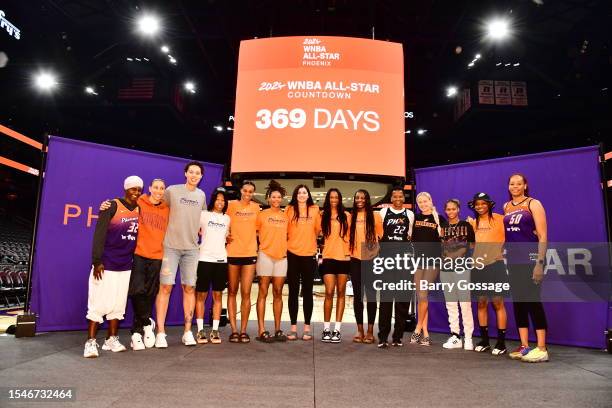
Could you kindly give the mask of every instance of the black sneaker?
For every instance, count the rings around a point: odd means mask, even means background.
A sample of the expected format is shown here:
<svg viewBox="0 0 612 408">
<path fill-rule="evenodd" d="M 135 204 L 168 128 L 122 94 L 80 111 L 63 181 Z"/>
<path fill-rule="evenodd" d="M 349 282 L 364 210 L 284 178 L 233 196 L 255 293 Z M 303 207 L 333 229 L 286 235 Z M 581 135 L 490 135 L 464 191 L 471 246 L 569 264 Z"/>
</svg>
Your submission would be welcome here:
<svg viewBox="0 0 612 408">
<path fill-rule="evenodd" d="M 474 351 L 479 352 L 485 352 L 491 349 L 489 342 L 485 340 L 481 340 L 476 346 L 474 350 Z"/>
<path fill-rule="evenodd" d="M 403 345 L 402 339 L 394 339 L 391 344 L 394 347 L 402 347 Z"/>
<path fill-rule="evenodd" d="M 385 348 L 385 349 L 389 347 L 389 345 L 387 341 L 380 341 L 378 344 L 378 348 Z"/>
<path fill-rule="evenodd" d="M 331 343 L 340 343 L 341 341 L 341 335 L 340 331 L 336 330 L 335 329 L 332 333 L 331 338 Z"/>
<path fill-rule="evenodd" d="M 332 338 L 331 332 L 329 329 L 325 329 L 322 334 L 322 336 L 321 341 L 324 342 L 328 343 L 331 342 Z"/>
</svg>

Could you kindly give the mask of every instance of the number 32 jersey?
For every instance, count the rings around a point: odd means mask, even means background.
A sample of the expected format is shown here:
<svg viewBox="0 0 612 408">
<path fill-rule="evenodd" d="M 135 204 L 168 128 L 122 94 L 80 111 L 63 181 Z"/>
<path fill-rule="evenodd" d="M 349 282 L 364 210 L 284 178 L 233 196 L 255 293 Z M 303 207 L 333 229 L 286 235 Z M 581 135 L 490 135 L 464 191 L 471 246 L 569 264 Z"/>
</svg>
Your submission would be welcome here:
<svg viewBox="0 0 612 408">
<path fill-rule="evenodd" d="M 131 210 L 125 206 L 121 200 L 115 198 L 116 207 L 116 211 L 111 219 L 107 229 L 102 262 L 106 270 L 117 271 L 131 270 L 133 254 L 135 249 L 138 231 L 138 223 L 139 209 L 137 206 Z"/>
</svg>

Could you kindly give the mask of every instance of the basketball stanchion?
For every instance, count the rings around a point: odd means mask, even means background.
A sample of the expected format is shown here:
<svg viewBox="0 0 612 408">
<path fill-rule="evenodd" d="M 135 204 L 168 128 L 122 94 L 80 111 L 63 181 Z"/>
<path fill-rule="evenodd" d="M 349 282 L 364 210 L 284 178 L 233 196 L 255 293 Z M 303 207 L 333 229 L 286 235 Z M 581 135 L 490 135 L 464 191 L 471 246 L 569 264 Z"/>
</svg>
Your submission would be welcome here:
<svg viewBox="0 0 612 408">
<path fill-rule="evenodd" d="M 39 170 L 4 157 L 0 157 L 0 164 L 5 165 L 38 177 L 38 189 L 36 199 L 35 213 L 28 265 L 28 275 L 24 308 L 24 313 L 17 316 L 15 333 L 15 337 L 31 337 L 35 336 L 36 330 L 36 315 L 31 313 L 30 308 L 31 293 L 32 287 L 33 265 L 36 245 L 38 221 L 40 209 L 40 204 L 46 160 L 48 140 L 48 135 L 44 136 L 43 143 L 38 142 L 20 133 L 0 124 L 0 133 L 26 144 L 40 151 L 41 157 L 41 165 Z"/>
</svg>

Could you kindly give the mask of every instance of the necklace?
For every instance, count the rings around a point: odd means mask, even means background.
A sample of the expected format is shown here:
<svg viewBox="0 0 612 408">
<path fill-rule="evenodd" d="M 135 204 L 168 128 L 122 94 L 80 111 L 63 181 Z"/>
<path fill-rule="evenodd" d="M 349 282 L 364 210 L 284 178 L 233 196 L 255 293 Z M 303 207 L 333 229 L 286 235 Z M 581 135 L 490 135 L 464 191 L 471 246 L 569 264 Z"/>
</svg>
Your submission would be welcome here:
<svg viewBox="0 0 612 408">
<path fill-rule="evenodd" d="M 526 198 L 521 201 L 522 202 L 516 203 L 513 201 L 512 200 L 512 205 L 514 206 L 518 206 L 523 203 L 529 199 L 529 197 L 526 197 Z"/>
</svg>

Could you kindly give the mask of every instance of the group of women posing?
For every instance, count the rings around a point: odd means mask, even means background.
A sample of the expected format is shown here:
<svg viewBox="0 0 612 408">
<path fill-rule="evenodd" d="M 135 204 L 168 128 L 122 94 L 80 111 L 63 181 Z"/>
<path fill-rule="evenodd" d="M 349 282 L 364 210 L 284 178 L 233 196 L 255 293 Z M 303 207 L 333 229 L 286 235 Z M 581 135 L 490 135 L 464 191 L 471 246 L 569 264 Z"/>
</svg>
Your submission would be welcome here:
<svg viewBox="0 0 612 408">
<path fill-rule="evenodd" d="M 296 186 L 286 210 L 281 210 L 281 202 L 287 191 L 273 179 L 268 185 L 265 195 L 269 208 L 262 211 L 259 205 L 251 200 L 256 186 L 250 181 L 242 182 L 239 199 L 228 203 L 224 189 L 218 189 L 213 193 L 210 210 L 221 214 L 225 212 L 230 219 L 227 233 L 227 247 L 219 243 L 219 249 L 227 252 L 228 312 L 231 329 L 230 342 L 247 343 L 251 340 L 246 330 L 251 307 L 250 293 L 255 274 L 259 279 L 257 304 L 258 332 L 256 340 L 264 342 L 301 340 L 312 341 L 311 321 L 313 306 L 313 281 L 316 269 L 317 238 L 322 235 L 324 240 L 323 261 L 320 269 L 325 285 L 324 323 L 323 342 L 341 342 L 341 324 L 344 311 L 346 285 L 350 274 L 353 280 L 355 299 L 361 299 L 360 268 L 362 243 L 374 246 L 382 235 L 380 218 L 373 212 L 368 191 L 360 190 L 355 193 L 355 204 L 351 214 L 344 209 L 341 192 L 333 187 L 327 193 L 322 211 L 314 203 L 309 188 L 305 185 Z M 372 308 L 368 302 L 368 331 L 364 334 L 363 321 L 363 302 L 355 300 L 354 304 L 358 325 L 355 341 L 370 343 L 374 342 L 373 327 L 376 311 L 376 302 Z M 286 279 L 290 290 L 288 300 L 291 329 L 285 334 L 280 327 L 282 308 L 282 290 Z M 274 332 L 265 329 L 265 303 L 271 283 L 273 296 Z M 213 318 L 218 320 L 221 309 L 220 295 L 223 288 L 219 287 L 214 297 Z M 300 292 L 302 296 L 304 325 L 300 335 L 297 328 Z M 335 325 L 332 332 L 330 324 L 334 292 L 337 296 Z M 202 242 L 206 242 L 207 229 L 215 228 L 202 216 Z M 237 324 L 237 296 L 239 289 L 241 296 L 241 325 Z M 201 330 L 198 334 L 198 342 L 203 343 L 209 341 Z M 199 291 L 198 303 L 202 305 L 207 294 Z M 203 315 L 203 306 L 198 306 L 196 315 Z"/>
<path fill-rule="evenodd" d="M 503 215 L 494 213 L 495 202 L 485 193 L 477 193 L 467 205 L 474 211 L 474 218 L 468 217 L 467 222 L 459 219 L 460 203 L 455 199 L 448 200 L 444 206 L 448 220 L 444 222 L 440 231 L 443 256 L 453 258 L 465 256 L 471 251 L 472 258 L 481 260 L 484 266 L 459 274 L 454 271 L 441 271 L 440 281 L 454 281 L 465 278 L 473 283 L 510 283 L 510 294 L 486 290 L 473 293 L 477 300 L 477 312 L 481 341 L 474 347 L 472 340 L 474 325 L 469 292 L 456 291 L 445 293 L 451 336 L 442 346 L 449 349 L 461 347 L 479 352 L 490 352 L 494 355 L 505 355 L 507 351 L 505 343 L 507 320 L 504 297 L 512 295 L 514 313 L 521 344 L 508 355 L 513 359 L 528 362 L 543 362 L 549 359 L 546 343 L 547 322 L 540 297 L 541 283 L 543 279 L 547 240 L 547 228 L 545 211 L 541 203 L 530 196 L 526 177 L 519 173 L 510 176 L 508 183 L 509 200 L 503 206 Z M 492 303 L 497 323 L 497 341 L 492 350 L 489 343 L 488 322 L 488 301 Z M 528 331 L 530 317 L 536 332 L 537 346 L 530 349 L 528 341 Z M 460 313 L 463 321 L 464 337 L 461 342 L 459 318 Z M 506 252 L 505 261 L 503 253 L 504 243 Z"/>
<path fill-rule="evenodd" d="M 526 178 L 517 173 L 509 178 L 510 200 L 504 206 L 504 216 L 492 212 L 495 204 L 485 193 L 478 193 L 469 204 L 476 216 L 468 222 L 459 220 L 459 201 L 450 199 L 444 207 L 448 220 L 438 214 L 428 193 L 422 192 L 417 195 L 418 215 L 404 208 L 403 187 L 394 188 L 392 192 L 392 206 L 378 213 L 373 210 L 369 194 L 365 189 L 355 192 L 353 210 L 345 210 L 340 190 L 333 188 L 327 192 L 322 211 L 314 203 L 307 185 L 297 185 L 285 210 L 281 210 L 281 202 L 287 191 L 274 179 L 269 183 L 265 195 L 269 208 L 263 211 L 252 199 L 256 186 L 250 181 L 242 182 L 239 200 L 228 202 L 225 190 L 220 188 L 213 193 L 209 210 L 229 217 L 229 227 L 225 233 L 227 246 L 220 240 L 218 250 L 226 253 L 228 290 L 228 312 L 231 329 L 230 342 L 249 343 L 250 338 L 246 330 L 251 307 L 251 287 L 256 273 L 260 282 L 257 302 L 258 332 L 256 340 L 266 342 L 314 339 L 311 329 L 313 279 L 316 269 L 317 237 L 323 236 L 322 264 L 319 270 L 325 285 L 323 342 L 337 343 L 341 341 L 341 327 L 345 304 L 346 285 L 350 276 L 354 294 L 354 307 L 357 329 L 353 342 L 370 344 L 374 342 L 374 325 L 377 309 L 376 297 L 367 291 L 367 330 L 364 326 L 364 296 L 361 275 L 362 264 L 378 255 L 378 242 L 396 241 L 431 243 L 424 248 L 427 257 L 460 257 L 473 250 L 475 255 L 487 259 L 485 269 L 472 271 L 472 280 L 489 282 L 509 280 L 528 292 L 519 294 L 530 302 L 515 298 L 514 310 L 522 345 L 509 356 L 527 361 L 544 361 L 548 359 L 545 342 L 546 322 L 539 294 L 546 248 L 546 223 L 544 210 L 540 202 L 530 197 Z M 490 351 L 487 318 L 487 306 L 490 298 L 497 316 L 497 343 L 491 352 L 495 355 L 506 354 L 505 342 L 506 316 L 502 295 L 495 293 L 478 293 L 478 317 L 482 339 L 474 349 L 472 342 L 473 325 L 470 298 L 463 298 L 464 293 L 447 300 L 452 337 L 444 344 L 445 348 L 463 348 L 481 352 Z M 428 293 L 417 285 L 418 322 L 409 342 L 427 346 L 431 344 L 428 329 Z M 378 337 L 380 348 L 387 348 L 393 302 L 385 302 L 380 305 L 381 312 Z M 395 301 L 395 323 L 392 345 L 401 346 L 407 307 L 406 302 Z M 508 275 L 502 257 L 503 242 L 537 242 L 531 257 L 515 248 L 508 251 Z M 281 331 L 282 289 L 286 279 L 289 287 L 289 311 L 291 326 L 288 334 Z M 265 326 L 265 303 L 271 283 L 273 296 L 274 332 L 268 331 Z M 414 281 L 436 281 L 439 271 L 433 267 L 415 270 Z M 214 289 L 213 318 L 218 321 L 221 309 L 221 293 L 223 289 L 220 285 Z M 528 343 L 529 316 L 535 325 L 538 341 L 537 348 L 530 349 Z M 297 327 L 300 287 L 303 300 L 304 325 L 300 336 Z M 203 216 L 202 221 L 202 241 L 206 243 L 206 230 L 216 226 Z M 241 293 L 241 325 L 237 325 L 237 291 Z M 335 324 L 332 331 L 331 317 L 334 294 L 336 298 Z M 459 305 L 464 325 L 464 342 L 460 338 Z M 207 294 L 198 289 L 198 304 L 203 304 Z M 199 331 L 198 342 L 207 342 L 206 333 Z M 448 279 L 451 271 L 443 271 L 442 279 Z M 196 312 L 201 315 L 204 307 L 198 307 Z"/>
</svg>

